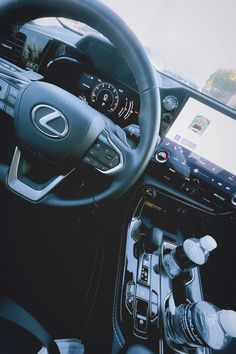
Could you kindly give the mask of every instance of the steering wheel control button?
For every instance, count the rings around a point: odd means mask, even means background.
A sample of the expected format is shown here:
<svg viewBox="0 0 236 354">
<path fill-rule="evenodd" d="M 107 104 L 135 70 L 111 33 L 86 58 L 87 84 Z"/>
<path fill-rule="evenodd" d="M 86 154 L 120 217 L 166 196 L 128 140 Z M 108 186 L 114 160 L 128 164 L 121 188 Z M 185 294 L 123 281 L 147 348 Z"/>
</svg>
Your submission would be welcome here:
<svg viewBox="0 0 236 354">
<path fill-rule="evenodd" d="M 97 151 L 102 151 L 102 145 L 100 143 L 96 143 L 94 146 L 94 149 Z"/>
<path fill-rule="evenodd" d="M 19 93 L 19 89 L 15 88 L 17 87 L 11 86 L 10 86 L 8 95 L 7 96 L 7 100 L 6 98 L 7 104 L 8 104 L 13 107 L 15 107 L 17 99 Z"/>
<path fill-rule="evenodd" d="M 1 79 L 0 80 L 0 99 L 4 101 L 5 99 L 6 101 L 7 93 L 9 88 L 9 84 L 5 81 Z"/>
<path fill-rule="evenodd" d="M 7 114 L 13 118 L 14 118 L 15 112 L 15 111 L 11 106 L 7 105 L 6 104 L 5 110 Z"/>
<path fill-rule="evenodd" d="M 96 160 L 92 158 L 89 156 L 85 156 L 83 160 L 85 162 L 89 165 L 95 168 L 103 171 L 107 171 L 108 169 L 109 168 L 105 166 L 100 163 Z"/>
<path fill-rule="evenodd" d="M 18 96 L 14 97 L 13 95 L 9 94 L 7 97 L 7 103 L 12 106 L 14 107 L 16 103 L 17 97 Z"/>
<path fill-rule="evenodd" d="M 18 93 L 19 95 L 19 90 L 15 87 L 13 86 L 9 83 L 4 80 L 1 80 L 0 78 L 0 109 L 5 111 L 9 116 L 14 117 L 15 115 L 15 111 L 14 109 L 16 104 Z"/>
<path fill-rule="evenodd" d="M 5 102 L 1 101 L 0 102 L 0 110 L 5 110 Z"/>
<path fill-rule="evenodd" d="M 170 157 L 170 155 L 168 151 L 164 150 L 160 150 L 156 152 L 155 156 L 155 160 L 159 163 L 166 163 Z"/>
<path fill-rule="evenodd" d="M 9 92 L 9 94 L 16 98 L 17 97 L 19 93 L 19 89 L 15 88 L 17 87 L 11 86 Z"/>
<path fill-rule="evenodd" d="M 118 153 L 110 147 L 107 145 L 101 142 L 96 142 L 90 149 L 87 154 L 84 158 L 84 162 L 85 162 L 93 167 L 94 167 L 103 172 L 114 168 L 119 165 L 120 161 L 120 158 Z"/>
</svg>

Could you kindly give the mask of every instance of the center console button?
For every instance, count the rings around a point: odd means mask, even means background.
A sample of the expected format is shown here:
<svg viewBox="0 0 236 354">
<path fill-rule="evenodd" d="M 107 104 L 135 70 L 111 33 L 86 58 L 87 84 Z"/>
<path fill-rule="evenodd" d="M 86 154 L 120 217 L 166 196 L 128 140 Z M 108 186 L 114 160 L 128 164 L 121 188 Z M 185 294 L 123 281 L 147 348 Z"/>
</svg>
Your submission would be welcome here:
<svg viewBox="0 0 236 354">
<path fill-rule="evenodd" d="M 165 150 L 160 150 L 156 152 L 155 157 L 156 161 L 160 163 L 166 163 L 168 160 L 170 156 L 169 152 Z"/>
<path fill-rule="evenodd" d="M 146 333 L 147 329 L 147 322 L 148 306 L 148 302 L 141 300 L 136 300 L 135 309 L 136 314 L 135 317 L 135 329 L 139 332 L 141 332 Z"/>
<path fill-rule="evenodd" d="M 213 198 L 216 200 L 214 201 L 221 203 L 219 204 L 224 204 L 226 200 L 227 199 L 223 196 L 217 193 L 213 193 Z"/>
<path fill-rule="evenodd" d="M 148 287 L 139 285 L 137 283 L 136 293 L 136 297 L 140 299 L 142 299 L 148 301 L 149 301 L 150 291 Z"/>
<path fill-rule="evenodd" d="M 147 322 L 146 318 L 143 318 L 137 317 L 135 323 L 136 321 L 135 325 L 136 329 L 141 332 L 146 333 L 147 329 Z"/>
<path fill-rule="evenodd" d="M 183 190 L 186 194 L 191 195 L 195 193 L 196 189 L 197 188 L 195 188 L 191 185 L 187 183 L 188 184 L 184 184 L 182 188 L 183 188 Z"/>
</svg>

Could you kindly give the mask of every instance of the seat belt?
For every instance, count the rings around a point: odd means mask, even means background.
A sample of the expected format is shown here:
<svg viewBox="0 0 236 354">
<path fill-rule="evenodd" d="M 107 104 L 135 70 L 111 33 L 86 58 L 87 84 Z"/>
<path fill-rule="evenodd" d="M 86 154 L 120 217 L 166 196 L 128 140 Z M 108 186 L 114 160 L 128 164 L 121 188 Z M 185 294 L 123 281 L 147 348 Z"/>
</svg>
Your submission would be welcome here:
<svg viewBox="0 0 236 354">
<path fill-rule="evenodd" d="M 50 335 L 41 325 L 38 321 L 19 305 L 15 303 L 15 302 L 8 298 L 0 298 L 0 318 L 11 322 L 23 328 L 29 332 L 33 335 L 47 348 L 48 354 L 60 354 L 59 348 L 53 339 Z"/>
</svg>

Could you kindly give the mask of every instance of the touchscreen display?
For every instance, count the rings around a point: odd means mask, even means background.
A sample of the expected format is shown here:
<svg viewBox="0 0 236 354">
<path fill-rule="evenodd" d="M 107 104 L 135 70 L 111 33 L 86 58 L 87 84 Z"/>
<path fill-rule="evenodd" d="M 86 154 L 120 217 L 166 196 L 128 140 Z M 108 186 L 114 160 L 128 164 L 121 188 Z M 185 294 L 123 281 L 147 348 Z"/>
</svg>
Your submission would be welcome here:
<svg viewBox="0 0 236 354">
<path fill-rule="evenodd" d="M 236 120 L 233 119 L 190 97 L 165 137 L 192 152 L 189 157 L 191 157 L 201 162 L 202 160 L 202 167 L 204 167 L 204 162 L 207 166 L 207 161 L 211 162 L 215 167 L 215 169 L 228 171 L 232 176 L 233 180 L 236 174 L 236 159 L 235 155 L 236 149 Z"/>
</svg>

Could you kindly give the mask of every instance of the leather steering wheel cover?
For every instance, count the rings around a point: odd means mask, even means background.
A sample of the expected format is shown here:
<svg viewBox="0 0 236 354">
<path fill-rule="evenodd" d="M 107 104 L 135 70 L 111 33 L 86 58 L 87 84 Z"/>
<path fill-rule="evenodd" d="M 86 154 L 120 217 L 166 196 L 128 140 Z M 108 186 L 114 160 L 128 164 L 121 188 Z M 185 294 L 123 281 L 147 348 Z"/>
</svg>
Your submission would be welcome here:
<svg viewBox="0 0 236 354">
<path fill-rule="evenodd" d="M 158 139 L 160 120 L 159 90 L 152 65 L 142 45 L 124 21 L 110 9 L 99 1 L 89 0 L 2 0 L 0 7 L 0 22 L 7 18 L 12 22 L 26 22 L 30 20 L 42 17 L 64 17 L 80 21 L 87 24 L 101 33 L 113 43 L 124 57 L 136 81 L 139 91 L 141 101 L 139 119 L 141 138 L 138 146 L 134 151 L 135 156 L 134 165 L 121 171 L 119 179 L 114 181 L 108 189 L 100 193 L 94 197 L 77 200 L 61 200 L 55 195 L 46 196 L 42 203 L 49 205 L 66 206 L 83 206 L 101 202 L 105 199 L 109 199 L 120 195 L 126 191 L 136 182 L 143 172 L 150 160 Z"/>
</svg>

